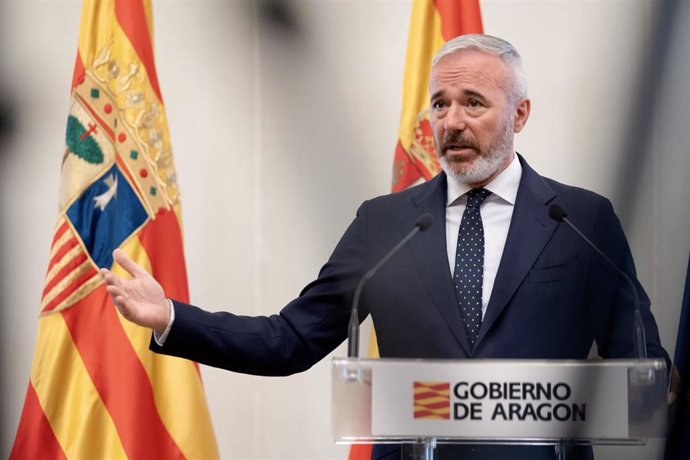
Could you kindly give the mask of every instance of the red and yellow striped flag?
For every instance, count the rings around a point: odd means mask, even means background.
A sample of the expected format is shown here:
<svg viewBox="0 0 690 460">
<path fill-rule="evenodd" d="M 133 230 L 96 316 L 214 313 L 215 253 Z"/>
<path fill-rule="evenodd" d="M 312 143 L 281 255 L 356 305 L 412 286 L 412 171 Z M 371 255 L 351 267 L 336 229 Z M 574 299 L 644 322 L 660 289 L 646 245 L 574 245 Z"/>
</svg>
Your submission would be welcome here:
<svg viewBox="0 0 690 460">
<path fill-rule="evenodd" d="M 392 188 L 393 192 L 404 190 L 420 180 L 429 180 L 441 171 L 434 145 L 433 135 L 429 122 L 429 78 L 433 56 L 445 42 L 459 35 L 473 33 L 483 33 L 479 0 L 413 0 L 406 59 L 404 71 L 402 112 L 397 144 L 394 157 Z M 351 446 L 349 460 L 370 460 L 372 447 L 369 443 Z M 375 332 L 372 328 L 369 349 L 369 357 L 379 356 Z"/>
<path fill-rule="evenodd" d="M 40 310 L 37 342 L 27 394 L 10 458 L 138 459 L 215 458 L 219 457 L 198 367 L 192 362 L 153 354 L 148 348 L 151 331 L 124 321 L 111 302 L 97 268 L 113 266 L 112 250 L 119 247 L 161 282 L 167 295 L 183 300 L 189 299 L 180 223 L 180 203 L 163 103 L 154 65 L 151 0 L 85 0 L 82 11 L 77 58 L 73 79 L 61 175 L 60 210 L 54 234 Z M 118 275 L 126 275 L 120 267 L 113 268 Z"/>
</svg>

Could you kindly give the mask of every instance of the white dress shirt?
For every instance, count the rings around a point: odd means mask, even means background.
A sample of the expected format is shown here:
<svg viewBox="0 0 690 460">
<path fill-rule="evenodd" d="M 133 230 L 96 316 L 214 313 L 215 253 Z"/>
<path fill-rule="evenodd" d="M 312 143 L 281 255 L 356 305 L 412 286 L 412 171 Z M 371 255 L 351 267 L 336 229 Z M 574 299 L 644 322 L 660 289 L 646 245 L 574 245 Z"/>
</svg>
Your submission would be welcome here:
<svg viewBox="0 0 690 460">
<path fill-rule="evenodd" d="M 484 188 L 492 192 L 484 201 L 480 208 L 484 232 L 485 244 L 482 295 L 482 318 L 484 317 L 496 277 L 509 229 L 522 172 L 522 168 L 515 154 L 510 165 L 488 184 Z M 461 221 L 467 202 L 467 193 L 472 187 L 448 177 L 447 186 L 446 228 L 447 250 L 448 259 L 452 278 L 454 274 L 458 234 Z"/>
</svg>

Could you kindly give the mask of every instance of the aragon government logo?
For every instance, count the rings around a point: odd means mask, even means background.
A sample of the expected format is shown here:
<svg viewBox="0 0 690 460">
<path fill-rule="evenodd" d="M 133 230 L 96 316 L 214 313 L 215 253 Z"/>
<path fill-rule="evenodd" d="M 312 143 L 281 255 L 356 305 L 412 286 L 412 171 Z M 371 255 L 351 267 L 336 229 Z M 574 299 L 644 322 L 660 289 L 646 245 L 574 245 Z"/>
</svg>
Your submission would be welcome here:
<svg viewBox="0 0 690 460">
<path fill-rule="evenodd" d="M 450 382 L 428 381 L 413 381 L 413 393 L 414 419 L 433 419 L 448 420 L 450 417 Z"/>
</svg>

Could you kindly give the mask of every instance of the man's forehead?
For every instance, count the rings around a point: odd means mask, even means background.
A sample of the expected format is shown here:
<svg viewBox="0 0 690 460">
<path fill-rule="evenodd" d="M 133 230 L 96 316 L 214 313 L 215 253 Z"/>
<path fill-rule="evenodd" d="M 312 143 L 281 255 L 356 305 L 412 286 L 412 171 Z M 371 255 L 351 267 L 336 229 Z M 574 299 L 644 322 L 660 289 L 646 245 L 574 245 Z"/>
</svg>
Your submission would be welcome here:
<svg viewBox="0 0 690 460">
<path fill-rule="evenodd" d="M 445 55 L 431 68 L 431 77 L 440 73 L 457 71 L 478 72 L 501 72 L 507 69 L 507 65 L 499 56 L 485 51 L 472 49 L 463 49 Z"/>
<path fill-rule="evenodd" d="M 469 85 L 469 89 L 477 90 L 481 87 L 489 85 L 507 89 L 510 78 L 510 74 L 507 64 L 497 55 L 480 50 L 470 49 L 465 49 L 450 53 L 442 57 L 432 69 L 429 83 L 433 93 L 437 87 L 446 84 L 462 84 L 462 86 Z"/>
</svg>

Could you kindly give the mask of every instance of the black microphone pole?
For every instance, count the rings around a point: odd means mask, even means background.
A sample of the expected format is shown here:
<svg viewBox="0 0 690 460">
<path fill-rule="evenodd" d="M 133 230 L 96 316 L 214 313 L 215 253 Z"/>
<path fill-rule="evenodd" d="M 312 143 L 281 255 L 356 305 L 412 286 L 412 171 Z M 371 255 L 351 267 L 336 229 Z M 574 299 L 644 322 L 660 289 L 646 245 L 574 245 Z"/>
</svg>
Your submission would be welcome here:
<svg viewBox="0 0 690 460">
<path fill-rule="evenodd" d="M 373 277 L 380 267 L 386 263 L 391 257 L 413 237 L 419 232 L 427 230 L 433 223 L 433 217 L 430 213 L 425 213 L 418 218 L 413 229 L 392 249 L 386 255 L 383 259 L 365 274 L 358 284 L 354 295 L 348 331 L 348 358 L 359 358 L 359 323 L 358 306 L 361 293 L 366 282 Z"/>
<path fill-rule="evenodd" d="M 560 206 L 556 204 L 549 207 L 549 216 L 556 221 L 565 223 L 592 248 L 622 277 L 628 282 L 634 296 L 633 342 L 635 359 L 647 359 L 646 340 L 644 326 L 641 316 L 639 295 L 636 286 L 628 275 L 623 271 L 592 242 L 568 219 L 565 210 Z"/>
</svg>

